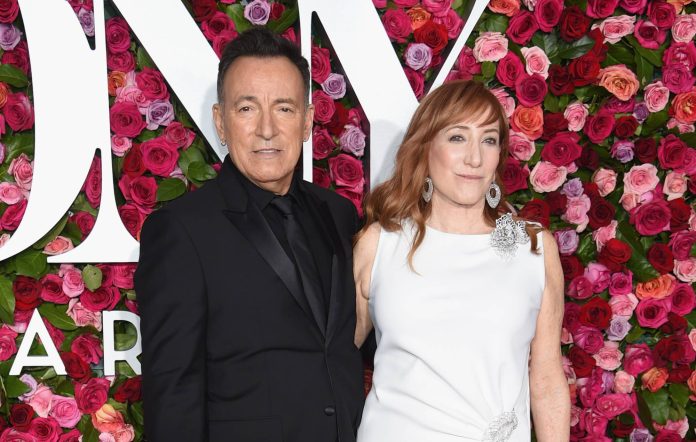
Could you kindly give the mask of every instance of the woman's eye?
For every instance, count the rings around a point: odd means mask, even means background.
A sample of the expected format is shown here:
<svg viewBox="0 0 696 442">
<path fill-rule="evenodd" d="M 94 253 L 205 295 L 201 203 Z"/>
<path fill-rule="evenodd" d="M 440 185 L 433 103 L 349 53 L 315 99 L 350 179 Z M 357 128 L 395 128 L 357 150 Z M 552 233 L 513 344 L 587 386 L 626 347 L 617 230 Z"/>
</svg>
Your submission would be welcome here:
<svg viewBox="0 0 696 442">
<path fill-rule="evenodd" d="M 451 142 L 460 142 L 465 141 L 464 137 L 460 135 L 454 135 L 449 138 L 450 143 Z"/>
<path fill-rule="evenodd" d="M 491 145 L 497 145 L 498 143 L 497 139 L 493 138 L 486 138 L 483 142 Z"/>
</svg>

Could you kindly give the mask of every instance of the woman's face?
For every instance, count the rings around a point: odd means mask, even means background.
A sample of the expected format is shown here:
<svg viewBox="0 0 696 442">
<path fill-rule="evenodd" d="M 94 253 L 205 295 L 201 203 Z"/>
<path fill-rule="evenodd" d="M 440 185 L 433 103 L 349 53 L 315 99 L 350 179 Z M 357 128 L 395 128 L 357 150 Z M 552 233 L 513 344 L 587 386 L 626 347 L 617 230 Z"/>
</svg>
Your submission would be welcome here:
<svg viewBox="0 0 696 442">
<path fill-rule="evenodd" d="M 437 199 L 441 202 L 462 206 L 474 206 L 482 204 L 489 186 L 494 180 L 500 154 L 500 135 L 498 122 L 484 125 L 486 114 L 477 121 L 463 115 L 458 121 L 442 129 L 432 141 L 429 156 L 429 175 L 433 182 L 434 188 L 433 199 Z"/>
</svg>

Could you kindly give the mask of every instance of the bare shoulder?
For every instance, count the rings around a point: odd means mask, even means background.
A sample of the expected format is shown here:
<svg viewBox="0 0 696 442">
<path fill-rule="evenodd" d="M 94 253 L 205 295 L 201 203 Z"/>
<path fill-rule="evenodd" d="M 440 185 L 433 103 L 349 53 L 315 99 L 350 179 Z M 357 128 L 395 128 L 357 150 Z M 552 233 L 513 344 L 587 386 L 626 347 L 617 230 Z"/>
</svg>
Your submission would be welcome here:
<svg viewBox="0 0 696 442">
<path fill-rule="evenodd" d="M 546 270 L 546 282 L 547 288 L 550 288 L 555 291 L 563 291 L 564 277 L 559 254 L 558 246 L 552 233 L 548 230 L 544 230 L 541 232 L 544 254 L 544 263 Z"/>
</svg>

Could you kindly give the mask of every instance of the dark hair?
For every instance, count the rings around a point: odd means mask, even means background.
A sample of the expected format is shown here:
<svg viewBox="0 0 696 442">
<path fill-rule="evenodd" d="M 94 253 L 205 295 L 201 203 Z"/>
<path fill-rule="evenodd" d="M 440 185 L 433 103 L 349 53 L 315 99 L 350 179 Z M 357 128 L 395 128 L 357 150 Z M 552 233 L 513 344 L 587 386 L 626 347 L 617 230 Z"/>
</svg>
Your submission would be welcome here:
<svg viewBox="0 0 696 442">
<path fill-rule="evenodd" d="M 223 101 L 223 85 L 225 74 L 236 59 L 240 57 L 257 57 L 262 58 L 285 57 L 295 65 L 301 74 L 305 91 L 305 102 L 308 104 L 310 75 L 308 62 L 302 55 L 298 46 L 277 34 L 263 27 L 252 27 L 239 35 L 225 46 L 220 59 L 217 80 L 217 93 L 218 103 Z"/>
</svg>

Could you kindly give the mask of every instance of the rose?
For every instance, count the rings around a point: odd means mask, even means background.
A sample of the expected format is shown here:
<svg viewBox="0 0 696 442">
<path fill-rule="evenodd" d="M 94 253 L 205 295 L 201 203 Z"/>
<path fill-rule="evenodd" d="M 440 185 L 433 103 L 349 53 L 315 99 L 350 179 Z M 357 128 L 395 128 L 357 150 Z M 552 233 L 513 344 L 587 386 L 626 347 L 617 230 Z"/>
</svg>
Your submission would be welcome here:
<svg viewBox="0 0 696 442">
<path fill-rule="evenodd" d="M 76 354 L 72 352 L 61 352 L 60 356 L 64 364 L 68 376 L 74 379 L 79 383 L 83 383 L 93 376 L 89 364 L 82 359 Z"/>
<path fill-rule="evenodd" d="M 647 12 L 648 18 L 659 28 L 663 30 L 670 29 L 676 18 L 676 10 L 672 5 L 663 0 L 657 0 L 649 2 Z"/>
<path fill-rule="evenodd" d="M 599 193 L 602 197 L 606 196 L 614 190 L 616 186 L 617 177 L 617 173 L 613 170 L 610 169 L 600 168 L 592 175 L 592 181 L 597 185 Z"/>
<path fill-rule="evenodd" d="M 529 175 L 529 170 L 526 165 L 522 166 L 519 161 L 511 157 L 506 163 L 501 178 L 506 193 L 511 193 L 518 190 L 527 189 L 527 179 Z"/>
<path fill-rule="evenodd" d="M 113 282 L 114 286 L 123 289 L 128 290 L 133 288 L 134 279 L 134 275 L 136 267 L 134 264 L 115 264 L 112 266 L 114 279 Z"/>
<path fill-rule="evenodd" d="M 365 140 L 366 136 L 359 127 L 348 124 L 339 138 L 341 148 L 344 152 L 348 152 L 358 157 L 364 156 Z"/>
<path fill-rule="evenodd" d="M 153 174 L 164 177 L 168 177 L 174 169 L 177 163 L 179 156 L 177 149 L 169 143 L 162 137 L 156 137 L 142 143 L 140 147 L 142 154 L 142 160 L 146 169 L 150 170 Z"/>
<path fill-rule="evenodd" d="M 574 88 L 571 76 L 567 68 L 559 65 L 551 65 L 549 71 L 549 87 L 552 93 L 558 96 L 573 93 Z"/>
<path fill-rule="evenodd" d="M 74 248 L 72 240 L 66 237 L 58 236 L 51 241 L 44 247 L 43 252 L 48 255 L 57 255 L 65 252 Z"/>
<path fill-rule="evenodd" d="M 644 372 L 653 367 L 654 363 L 651 349 L 644 342 L 639 344 L 628 344 L 625 348 L 623 366 L 625 372 L 635 377 L 639 374 Z"/>
<path fill-rule="evenodd" d="M 598 255 L 598 261 L 614 272 L 620 271 L 625 263 L 628 261 L 632 254 L 632 250 L 630 246 L 624 242 L 614 238 L 613 238 L 608 241 L 607 242 Z"/>
<path fill-rule="evenodd" d="M 588 111 L 589 107 L 582 103 L 577 101 L 568 105 L 568 106 L 564 112 L 564 116 L 568 123 L 568 130 L 575 132 L 582 130 L 585 124 L 587 117 L 589 113 Z"/>
<path fill-rule="evenodd" d="M 608 287 L 610 282 L 610 273 L 606 266 L 600 263 L 594 262 L 590 262 L 584 270 L 584 275 L 592 284 L 592 290 L 596 293 L 600 293 Z M 600 299 L 602 303 L 601 306 L 605 306 L 606 302 Z"/>
<path fill-rule="evenodd" d="M 26 191 L 31 190 L 33 178 L 33 163 L 26 154 L 22 153 L 20 155 L 12 160 L 7 171 L 8 173 L 12 174 L 16 184 L 21 190 Z M 20 200 L 17 200 L 14 204 Z"/>
<path fill-rule="evenodd" d="M 592 231 L 592 236 L 595 241 L 598 251 L 602 249 L 608 240 L 616 236 L 616 228 L 618 224 L 616 220 L 612 220 L 608 225 L 600 227 L 593 232 Z M 587 221 L 589 222 L 589 217 Z"/>
<path fill-rule="evenodd" d="M 652 279 L 653 280 L 638 283 L 635 290 L 636 296 L 640 299 L 664 299 L 670 295 L 674 287 L 674 277 L 670 275 L 661 275 L 660 277 Z"/>
<path fill-rule="evenodd" d="M 641 300 L 635 310 L 635 313 L 639 324 L 643 327 L 658 329 L 663 324 L 667 322 L 667 314 L 670 309 L 669 301 L 664 299 L 656 299 L 650 298 Z"/>
<path fill-rule="evenodd" d="M 650 163 L 654 161 L 657 157 L 657 145 L 656 141 L 652 138 L 640 138 L 635 141 L 635 152 L 637 157 L 641 162 L 646 163 Z"/>
<path fill-rule="evenodd" d="M 596 144 L 600 143 L 609 136 L 613 129 L 615 121 L 613 115 L 600 110 L 597 114 L 588 116 L 587 121 L 584 127 L 584 131 L 590 140 L 592 142 Z"/>
<path fill-rule="evenodd" d="M 668 375 L 668 371 L 664 368 L 653 367 L 642 375 L 641 379 L 644 387 L 648 389 L 653 393 L 657 391 L 663 387 L 667 380 Z"/>
<path fill-rule="evenodd" d="M 0 218 L 0 227 L 5 230 L 11 231 L 16 230 L 24 214 L 27 204 L 27 200 L 25 199 L 18 203 L 10 206 L 7 208 Z"/>
<path fill-rule="evenodd" d="M 112 153 L 116 156 L 121 157 L 125 156 L 125 155 L 132 146 L 132 141 L 130 138 L 117 135 L 112 135 L 111 140 L 111 147 Z"/>
<path fill-rule="evenodd" d="M 334 100 L 338 100 L 345 96 L 346 90 L 346 83 L 344 78 L 341 74 L 331 73 L 321 85 L 323 90 Z"/>
<path fill-rule="evenodd" d="M 617 44 L 624 36 L 631 34 L 634 30 L 636 20 L 635 16 L 621 15 L 607 18 L 598 24 L 592 26 L 593 29 L 598 27 L 604 36 L 604 42 L 608 42 L 612 44 Z"/>
<path fill-rule="evenodd" d="M 535 191 L 540 193 L 553 191 L 557 189 L 565 182 L 567 174 L 567 168 L 562 166 L 557 166 L 550 162 L 544 161 L 539 161 L 532 170 L 530 176 L 530 181 Z"/>
<path fill-rule="evenodd" d="M 696 232 L 690 231 L 680 231 L 672 234 L 670 238 L 669 245 L 671 247 L 674 257 L 678 260 L 685 260 L 690 256 L 690 252 L 693 246 L 696 242 Z"/>
<path fill-rule="evenodd" d="M 676 260 L 674 268 L 674 273 L 679 280 L 686 282 L 692 283 L 696 281 L 696 258 L 692 257 L 686 260 Z"/>
<path fill-rule="evenodd" d="M 114 54 L 128 51 L 131 45 L 130 34 L 127 23 L 122 17 L 115 17 L 107 20 L 105 29 L 106 31 L 106 45 L 109 52 Z"/>
<path fill-rule="evenodd" d="M 682 334 L 676 334 L 662 338 L 655 346 L 654 353 L 656 356 L 656 366 L 664 366 L 669 362 L 675 364 L 691 364 L 696 358 L 696 352 L 692 347 L 686 335 Z"/>
<path fill-rule="evenodd" d="M 506 32 L 508 38 L 519 45 L 524 46 L 529 42 L 534 34 L 539 28 L 539 26 L 534 16 L 531 12 L 525 10 L 521 10 L 511 17 Z"/>
<path fill-rule="evenodd" d="M 513 130 L 523 133 L 532 140 L 538 139 L 543 134 L 543 112 L 540 106 L 527 107 L 523 106 L 517 106 L 514 111 L 510 122 Z"/>
<path fill-rule="evenodd" d="M 690 90 L 690 91 L 678 94 L 674 99 L 672 103 L 672 110 L 676 119 L 680 122 L 690 124 L 696 122 L 696 86 Z"/>
<path fill-rule="evenodd" d="M 0 48 L 7 51 L 14 49 L 19 42 L 22 34 L 23 34 L 18 28 L 13 25 L 0 23 Z"/>
<path fill-rule="evenodd" d="M 522 106 L 531 107 L 541 104 L 548 91 L 546 83 L 541 75 L 537 74 L 529 75 L 523 74 L 519 76 L 515 82 L 515 90 L 519 101 Z"/>
<path fill-rule="evenodd" d="M 139 135 L 145 127 L 146 125 L 143 120 L 138 108 L 134 103 L 126 102 L 116 102 L 110 109 L 110 120 L 111 130 L 117 135 L 133 138 Z"/>
<path fill-rule="evenodd" d="M 611 321 L 609 327 L 607 331 L 607 338 L 611 341 L 622 341 L 627 335 L 631 328 L 631 324 L 629 323 L 627 318 L 623 316 L 614 316 Z"/>
<path fill-rule="evenodd" d="M 132 181 L 127 175 L 123 175 L 119 183 L 119 188 L 123 182 L 126 187 L 121 189 L 127 200 L 131 200 L 137 205 L 141 207 L 150 207 L 154 206 L 156 202 L 157 184 L 156 180 L 152 177 L 141 176 L 133 178 Z"/>
<path fill-rule="evenodd" d="M 409 83 L 417 99 L 418 98 L 422 98 L 424 91 L 424 75 L 407 67 L 404 67 L 404 72 Z M 316 116 L 316 110 L 315 113 Z"/>
<path fill-rule="evenodd" d="M 508 53 L 508 41 L 500 32 L 482 32 L 475 41 L 473 52 L 475 59 L 479 62 L 489 61 L 494 62 L 501 60 Z"/>
<path fill-rule="evenodd" d="M 453 0 L 422 0 L 422 4 L 425 9 L 431 13 L 436 16 L 442 16 L 446 15 L 451 8 Z"/>
<path fill-rule="evenodd" d="M 29 62 L 28 47 L 26 41 L 22 41 L 11 51 L 6 51 L 2 56 L 0 61 L 4 64 L 9 64 L 14 66 L 21 70 L 28 75 L 30 69 Z M 1 1 L 7 1 L 5 0 L 0 0 Z"/>
<path fill-rule="evenodd" d="M 578 232 L 584 231 L 589 221 L 587 214 L 591 206 L 591 201 L 585 194 L 578 197 L 571 197 L 567 198 L 566 210 L 560 217 L 565 221 L 577 225 L 576 230 Z"/>
<path fill-rule="evenodd" d="M 663 231 L 669 230 L 671 214 L 667 202 L 663 200 L 654 200 L 639 206 L 630 213 L 630 222 L 635 225 L 637 232 L 645 236 L 651 235 L 655 235 Z"/>
<path fill-rule="evenodd" d="M 38 306 L 41 302 L 40 298 L 41 286 L 37 280 L 27 276 L 19 275 L 13 282 L 12 287 L 14 294 L 16 308 L 22 310 L 30 310 Z"/>
<path fill-rule="evenodd" d="M 19 6 L 17 0 L 2 0 L 0 3 L 0 22 L 5 23 L 10 23 L 14 22 L 17 17 L 19 13 Z"/>
<path fill-rule="evenodd" d="M 571 280 L 568 286 L 566 293 L 569 297 L 576 299 L 587 299 L 593 295 L 592 286 L 591 282 L 583 276 L 577 276 Z"/>
<path fill-rule="evenodd" d="M 246 5 L 244 11 L 244 17 L 250 22 L 254 25 L 260 25 L 262 26 L 267 24 L 269 20 L 270 16 L 271 8 L 267 0 L 254 0 Z"/>
<path fill-rule="evenodd" d="M 579 237 L 575 231 L 571 229 L 564 229 L 560 230 L 556 230 L 554 233 L 554 237 L 558 246 L 560 254 L 565 255 L 569 255 L 574 253 L 577 248 L 579 244 Z"/>
<path fill-rule="evenodd" d="M 685 318 L 669 311 L 668 316 L 668 322 L 658 329 L 665 334 L 684 334 L 687 328 L 688 323 Z M 687 378 L 689 373 L 683 374 L 681 368 L 675 366 L 673 372 L 674 379 L 670 373 L 670 377 L 673 382 L 683 382 L 683 380 L 679 380 L 677 379 L 686 376 Z M 672 299 L 670 296 L 670 306 Z"/>
<path fill-rule="evenodd" d="M 649 249 L 646 257 L 650 263 L 659 273 L 663 274 L 671 272 L 673 268 L 673 262 L 674 258 L 671 251 L 667 245 L 662 243 L 654 243 Z"/>
<path fill-rule="evenodd" d="M 619 5 L 626 11 L 630 13 L 638 14 L 642 13 L 646 5 L 647 0 L 620 0 Z"/>
<path fill-rule="evenodd" d="M 657 175 L 658 170 L 654 165 L 650 164 L 634 165 L 624 176 L 624 192 L 639 195 L 641 195 L 654 189 L 659 183 L 659 179 Z"/>
<path fill-rule="evenodd" d="M 103 378 L 91 378 L 85 384 L 79 383 L 75 385 L 75 398 L 79 409 L 82 413 L 87 414 L 93 413 L 100 409 L 106 402 L 108 398 L 109 381 Z"/>
<path fill-rule="evenodd" d="M 67 304 L 70 298 L 63 293 L 62 286 L 63 280 L 56 274 L 49 273 L 40 279 L 42 287 L 40 294 L 41 299 L 48 302 L 60 304 Z"/>
<path fill-rule="evenodd" d="M 201 24 L 201 29 L 206 38 L 211 41 L 223 34 L 233 32 L 235 31 L 235 26 L 233 21 L 228 15 L 221 11 L 215 11 L 210 18 Z"/>
<path fill-rule="evenodd" d="M 511 17 L 517 14 L 520 10 L 520 4 L 519 0 L 493 0 L 486 6 L 493 12 L 499 14 L 503 14 Z"/>
<path fill-rule="evenodd" d="M 548 205 L 543 200 L 537 199 L 532 199 L 526 203 L 524 207 L 520 210 L 519 215 L 521 218 L 529 220 L 538 222 L 545 226 L 549 226 L 550 211 Z"/>
<path fill-rule="evenodd" d="M 135 79 L 136 85 L 142 92 L 145 97 L 151 100 L 169 100 L 170 94 L 163 77 L 159 71 L 145 66 L 141 71 L 136 74 Z"/>
<path fill-rule="evenodd" d="M 682 435 L 675 431 L 669 430 L 660 430 L 655 438 L 655 442 L 678 442 L 684 440 Z"/>
<path fill-rule="evenodd" d="M 85 290 L 80 299 L 84 307 L 92 311 L 97 312 L 104 310 L 112 310 L 117 305 L 120 300 L 120 291 L 115 287 L 104 287 L 102 286 L 93 291 Z"/>
<path fill-rule="evenodd" d="M 522 73 L 524 68 L 520 59 L 512 52 L 508 52 L 499 62 L 496 71 L 496 78 L 504 85 L 513 88 L 517 79 Z"/>
<path fill-rule="evenodd" d="M 71 345 L 71 351 L 79 356 L 83 360 L 92 364 L 97 364 L 103 356 L 103 351 L 101 347 L 101 341 L 96 336 L 89 334 L 83 334 L 74 339 Z"/>
<path fill-rule="evenodd" d="M 31 129 L 34 124 L 34 114 L 32 106 L 27 95 L 22 92 L 7 94 L 6 103 L 3 109 L 3 114 L 7 123 L 14 132 Z"/>
<path fill-rule="evenodd" d="M 448 40 L 448 33 L 446 28 L 444 25 L 436 23 L 428 19 L 424 24 L 414 31 L 414 40 L 418 43 L 424 43 L 431 48 L 434 55 L 438 55 L 447 46 Z"/>
<path fill-rule="evenodd" d="M 339 186 L 346 187 L 350 190 L 357 193 L 362 193 L 364 185 L 364 180 L 362 162 L 355 158 L 345 154 L 340 154 L 337 156 L 329 159 L 329 167 L 331 179 Z"/>
<path fill-rule="evenodd" d="M 107 68 L 113 71 L 124 72 L 129 72 L 134 70 L 136 65 L 135 60 L 133 54 L 127 51 L 128 52 L 116 53 L 107 52 Z"/>
<path fill-rule="evenodd" d="M 662 78 L 667 89 L 671 92 L 677 94 L 684 92 L 688 92 L 693 86 L 696 80 L 693 75 L 690 69 L 684 65 L 679 63 L 663 66 L 662 74 Z"/>
<path fill-rule="evenodd" d="M 618 0 L 588 0 L 587 7 L 587 16 L 594 18 L 603 18 L 607 17 L 613 13 L 616 8 L 618 4 Z"/>
<path fill-rule="evenodd" d="M 561 14 L 559 27 L 560 29 L 560 36 L 567 42 L 571 42 L 576 40 L 587 34 L 587 32 L 591 23 L 591 19 L 585 15 L 585 13 L 576 6 L 574 5 L 564 9 Z"/>
<path fill-rule="evenodd" d="M 430 47 L 423 43 L 410 43 L 404 52 L 404 58 L 407 66 L 417 71 L 425 71 L 430 67 L 432 60 L 432 51 Z"/>
<path fill-rule="evenodd" d="M 597 412 L 608 419 L 612 419 L 632 409 L 632 398 L 627 394 L 613 393 L 615 394 L 606 394 L 599 397 L 596 402 L 594 408 Z"/>
<path fill-rule="evenodd" d="M 539 28 L 544 32 L 551 32 L 558 24 L 561 18 L 561 14 L 563 9 L 563 0 L 539 0 L 534 8 L 534 15 L 539 25 Z"/>
<path fill-rule="evenodd" d="M 382 17 L 383 24 L 389 38 L 393 41 L 399 43 L 406 43 L 407 39 L 412 32 L 410 20 L 409 16 L 401 9 L 388 9 Z M 314 56 L 314 48 L 312 54 Z"/>
<path fill-rule="evenodd" d="M 510 130 L 508 150 L 513 157 L 521 161 L 527 161 L 531 158 L 535 151 L 535 147 L 534 142 L 529 139 L 522 133 L 518 133 Z"/>
<path fill-rule="evenodd" d="M 694 290 L 689 283 L 677 283 L 671 295 L 671 311 L 676 314 L 684 316 L 690 313 L 696 305 L 696 298 L 694 294 Z"/>
<path fill-rule="evenodd" d="M 622 116 L 617 120 L 615 125 L 614 132 L 617 137 L 621 139 L 626 139 L 633 136 L 639 124 L 634 116 Z"/>
<path fill-rule="evenodd" d="M 579 378 L 584 378 L 590 375 L 593 369 L 596 365 L 596 361 L 593 357 L 577 346 L 573 346 L 568 353 L 568 357 L 571 362 L 576 375 Z"/>
<path fill-rule="evenodd" d="M 6 325 L 2 325 L 0 328 L 0 361 L 5 361 L 9 359 L 17 352 L 16 341 L 18 334 Z"/>
<path fill-rule="evenodd" d="M 611 318 L 611 309 L 608 303 L 603 299 L 595 297 L 582 306 L 580 312 L 579 321 L 583 324 L 600 329 L 606 329 Z"/>
<path fill-rule="evenodd" d="M 556 166 L 564 166 L 570 168 L 573 162 L 581 156 L 581 148 L 578 143 L 579 137 L 576 133 L 568 132 L 559 132 L 545 144 L 542 150 L 541 155 L 542 160 L 547 161 Z"/>
<path fill-rule="evenodd" d="M 25 431 L 29 429 L 31 421 L 34 416 L 34 409 L 30 405 L 26 404 L 13 404 L 10 410 L 9 419 L 10 424 L 17 430 L 21 431 Z"/>
<path fill-rule="evenodd" d="M 644 102 L 646 103 L 647 107 L 650 112 L 659 112 L 665 107 L 669 100 L 669 89 L 663 85 L 662 81 L 656 81 L 646 86 L 644 90 Z"/>
<path fill-rule="evenodd" d="M 696 14 L 683 14 L 681 15 L 677 15 L 671 29 L 672 38 L 677 42 L 686 43 L 693 40 L 696 35 Z"/>
<path fill-rule="evenodd" d="M 600 70 L 599 75 L 598 84 L 603 87 L 619 99 L 624 101 L 629 99 L 635 95 L 640 85 L 636 75 L 624 65 L 612 65 Z"/>
<path fill-rule="evenodd" d="M 632 392 L 634 385 L 635 381 L 635 377 L 620 369 L 614 376 L 614 381 L 612 389 L 617 393 L 622 393 L 627 394 Z"/>
<path fill-rule="evenodd" d="M 71 428 L 75 426 L 82 416 L 79 410 L 76 402 L 74 398 L 55 395 L 52 398 L 50 416 L 62 427 L 67 428 Z"/>
<path fill-rule="evenodd" d="M 602 348 L 603 342 L 603 335 L 597 328 L 584 326 L 580 325 L 573 333 L 573 342 L 589 354 L 594 354 Z"/>
<path fill-rule="evenodd" d="M 330 122 L 335 112 L 334 100 L 329 97 L 326 93 L 320 90 L 315 90 L 312 95 L 312 102 L 315 108 L 314 118 L 315 122 L 325 124 Z"/>
<path fill-rule="evenodd" d="M 153 100 L 150 104 L 146 111 L 146 128 L 149 130 L 155 130 L 160 126 L 168 126 L 174 119 L 174 112 L 172 104 L 167 100 Z"/>
<path fill-rule="evenodd" d="M 141 400 L 141 386 L 142 378 L 139 376 L 126 379 L 124 383 L 119 386 L 114 395 L 114 399 L 119 402 L 131 402 L 129 403 L 137 402 Z"/>
<path fill-rule="evenodd" d="M 78 326 L 85 326 L 89 325 L 94 326 L 97 330 L 101 330 L 101 313 L 91 311 L 83 307 L 83 305 L 75 299 L 74 299 L 69 302 L 69 307 L 66 313 Z"/>
<path fill-rule="evenodd" d="M 51 406 L 53 394 L 50 388 L 43 384 L 38 384 L 36 389 L 32 395 L 25 402 L 32 407 L 36 414 L 42 417 L 47 417 L 51 409 Z"/>
<path fill-rule="evenodd" d="M 642 47 L 649 49 L 658 49 L 659 47 L 664 41 L 666 37 L 666 31 L 661 30 L 650 21 L 648 20 L 638 20 L 634 29 L 634 36 Z"/>
<path fill-rule="evenodd" d="M 661 139 L 657 150 L 657 154 L 659 161 L 661 167 L 665 169 L 681 169 L 685 161 L 687 154 L 688 146 L 680 139 L 673 134 L 669 134 Z"/>
<path fill-rule="evenodd" d="M 330 56 L 328 49 L 316 46 L 312 46 L 311 59 L 311 74 L 314 81 L 321 84 L 328 76 L 331 73 Z"/>
<path fill-rule="evenodd" d="M 591 228 L 596 230 L 597 228 L 608 226 L 615 215 L 616 209 L 613 204 L 602 198 L 598 197 L 591 198 L 591 205 L 588 211 L 588 223 Z"/>
<path fill-rule="evenodd" d="M 333 139 L 326 129 L 318 125 L 313 128 L 313 158 L 316 160 L 320 160 L 325 158 L 334 150 L 336 146 Z"/>
<path fill-rule="evenodd" d="M 329 188 L 331 184 L 331 180 L 328 173 L 322 169 L 317 167 L 313 167 L 313 183 L 321 187 L 325 188 Z"/>
</svg>

